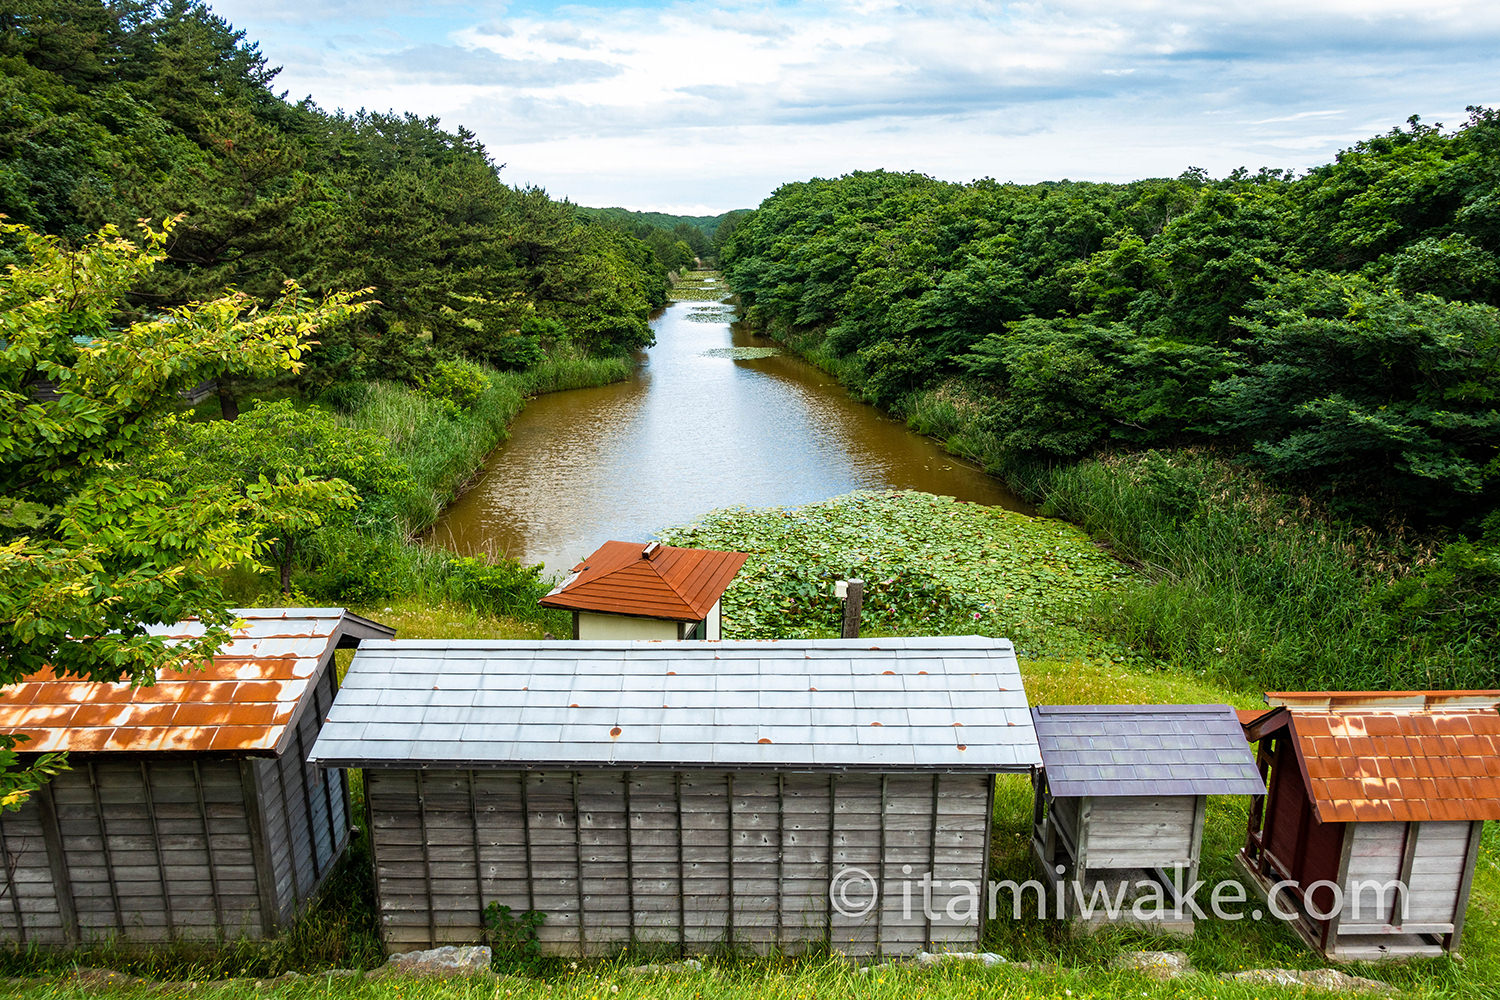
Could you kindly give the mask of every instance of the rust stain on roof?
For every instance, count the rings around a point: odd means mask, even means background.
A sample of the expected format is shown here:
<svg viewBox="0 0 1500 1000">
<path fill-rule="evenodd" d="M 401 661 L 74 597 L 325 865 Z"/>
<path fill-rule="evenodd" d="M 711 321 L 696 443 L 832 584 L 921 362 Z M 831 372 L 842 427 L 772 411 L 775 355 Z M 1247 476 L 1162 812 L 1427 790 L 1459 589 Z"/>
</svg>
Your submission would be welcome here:
<svg viewBox="0 0 1500 1000">
<path fill-rule="evenodd" d="M 694 622 L 705 618 L 749 556 L 745 553 L 685 548 L 657 545 L 649 557 L 641 543 L 609 541 L 573 570 L 573 575 L 539 602 L 543 607 L 632 615 Z"/>
<path fill-rule="evenodd" d="M 1480 708 L 1494 709 L 1500 702 L 1500 689 L 1492 690 L 1463 690 L 1270 692 L 1265 694 L 1267 705 L 1294 708 L 1323 708 L 1333 710 L 1365 708 L 1401 709 L 1414 710 L 1445 707 Z"/>
<path fill-rule="evenodd" d="M 1247 726 L 1252 724 L 1269 713 L 1272 710 L 1268 708 L 1260 708 L 1256 709 L 1236 709 L 1236 714 L 1238 719 L 1241 724 Z"/>
<path fill-rule="evenodd" d="M 1387 821 L 1410 822 L 1500 820 L 1500 692 L 1460 691 L 1452 692 L 1392 692 L 1320 693 L 1275 695 L 1288 710 L 1271 732 L 1289 730 L 1319 817 L 1324 822 Z"/>
<path fill-rule="evenodd" d="M 238 612 L 244 624 L 211 662 L 161 671 L 154 686 L 136 687 L 120 682 L 90 682 L 42 670 L 0 691 L 0 732 L 20 733 L 31 738 L 19 748 L 26 752 L 121 752 L 174 751 L 277 752 L 302 699 L 312 688 L 344 634 L 346 625 L 343 609 L 264 609 Z M 199 626 L 194 621 L 156 630 L 169 638 L 189 638 Z"/>
</svg>

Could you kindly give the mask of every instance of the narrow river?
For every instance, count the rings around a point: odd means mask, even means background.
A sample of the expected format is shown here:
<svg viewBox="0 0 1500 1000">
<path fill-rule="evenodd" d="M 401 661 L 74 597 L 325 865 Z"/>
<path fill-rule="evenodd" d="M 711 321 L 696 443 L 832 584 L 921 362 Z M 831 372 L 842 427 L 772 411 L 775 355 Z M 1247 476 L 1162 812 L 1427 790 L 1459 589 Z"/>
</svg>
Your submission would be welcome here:
<svg viewBox="0 0 1500 1000">
<path fill-rule="evenodd" d="M 1022 510 L 1024 505 L 995 480 L 869 406 L 852 399 L 830 376 L 789 355 L 737 360 L 728 349 L 771 346 L 728 321 L 728 306 L 678 301 L 653 321 L 656 338 L 631 381 L 546 395 L 531 401 L 513 425 L 510 439 L 489 457 L 478 481 L 447 510 L 432 532 L 433 541 L 464 553 L 502 552 L 556 571 L 566 569 L 608 539 L 645 540 L 663 527 L 686 522 L 711 509 L 733 505 L 796 505 L 859 489 L 913 489 Z"/>
</svg>

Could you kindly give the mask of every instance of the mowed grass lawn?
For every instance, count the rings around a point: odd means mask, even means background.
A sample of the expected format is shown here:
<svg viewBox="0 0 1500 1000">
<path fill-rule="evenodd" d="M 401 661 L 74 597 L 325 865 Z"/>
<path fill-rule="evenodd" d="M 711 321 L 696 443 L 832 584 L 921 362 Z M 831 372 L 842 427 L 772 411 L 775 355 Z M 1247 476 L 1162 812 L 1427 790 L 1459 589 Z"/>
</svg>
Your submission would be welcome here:
<svg viewBox="0 0 1500 1000">
<path fill-rule="evenodd" d="M 525 974 L 432 981 L 313 975 L 271 983 L 249 979 L 207 982 L 223 972 L 194 971 L 190 963 L 157 972 L 175 980 L 164 984 L 102 985 L 54 963 L 37 980 L 0 985 L 0 993 L 36 1000 L 73 997 L 186 995 L 233 1000 L 267 997 L 367 997 L 391 1000 L 466 998 L 501 1000 L 837 1000 L 841 998 L 956 1000 L 991 997 L 1073 1000 L 1203 997 L 1250 1000 L 1308 995 L 1308 988 L 1224 981 L 1219 974 L 1254 968 L 1316 969 L 1326 964 L 1274 918 L 1237 921 L 1202 920 L 1192 938 L 1170 938 L 1117 929 L 1074 937 L 1062 923 L 1029 916 L 1013 921 L 1007 913 L 986 928 L 985 947 L 1010 960 L 1005 966 L 890 967 L 862 973 L 835 955 L 790 959 L 710 957 L 703 971 L 635 976 L 628 967 L 660 956 L 624 954 L 610 961 L 549 961 Z M 1052 593 L 1002 599 L 950 625 L 1020 633 L 1047 653 L 1021 660 L 1028 694 L 1032 703 L 1228 703 L 1240 708 L 1261 705 L 1261 691 L 1248 679 L 1196 675 L 1089 633 L 1090 609 L 1076 600 L 1058 600 L 1071 586 L 1059 567 L 1074 566 L 1096 583 L 1100 578 L 1085 536 L 1064 531 L 1059 522 L 998 514 L 979 507 L 938 505 L 934 514 L 966 535 L 979 532 L 974 551 L 991 561 L 1003 549 L 1005 570 L 1055 580 Z M 1343 966 L 1344 971 L 1385 981 L 1412 997 L 1500 999 L 1500 824 L 1489 824 L 1481 851 L 1467 920 L 1462 958 Z M 408 602 L 359 610 L 398 627 L 403 637 L 538 638 L 536 625 L 476 615 L 464 609 Z M 1029 849 L 1032 791 L 1026 776 L 1004 776 L 997 783 L 991 877 L 1021 881 L 1034 877 Z M 946 579 L 974 572 L 954 550 L 912 551 L 913 536 L 927 536 L 913 510 L 933 506 L 916 497 L 888 509 L 879 529 L 860 533 L 869 561 L 891 567 L 900 552 Z M 1248 800 L 1228 797 L 1210 799 L 1201 876 L 1208 884 L 1239 877 L 1234 857 L 1245 838 Z M 772 565 L 786 540 L 780 529 L 788 511 L 745 520 L 743 542 L 764 534 L 766 554 L 747 576 L 763 593 L 738 595 L 737 606 L 781 612 L 791 602 Z M 1183 950 L 1198 973 L 1160 983 L 1140 973 L 1109 968 L 1118 953 L 1139 949 Z M 355 893 L 328 900 L 305 919 L 316 933 L 339 933 L 328 911 L 369 906 Z M 837 529 L 846 511 L 834 504 L 823 519 L 809 507 L 804 531 L 838 549 Z M 720 543 L 732 543 L 726 519 L 707 518 L 697 531 Z M 1042 638 L 1050 632 L 1072 636 L 1075 654 L 1057 653 Z M 1107 601 L 1111 587 L 1134 585 L 1123 577 L 1108 584 L 1100 598 Z M 1040 620 L 1047 608 L 1057 608 L 1055 620 Z"/>
</svg>

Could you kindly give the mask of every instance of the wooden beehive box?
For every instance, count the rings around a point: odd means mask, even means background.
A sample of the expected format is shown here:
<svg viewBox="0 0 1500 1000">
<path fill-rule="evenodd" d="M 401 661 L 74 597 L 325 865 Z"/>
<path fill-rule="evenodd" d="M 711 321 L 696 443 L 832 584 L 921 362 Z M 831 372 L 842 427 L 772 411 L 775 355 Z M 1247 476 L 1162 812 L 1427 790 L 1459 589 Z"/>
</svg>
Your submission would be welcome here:
<svg viewBox="0 0 1500 1000">
<path fill-rule="evenodd" d="M 1044 768 L 1035 776 L 1033 851 L 1045 884 L 1053 886 L 1052 912 L 1073 919 L 1083 929 L 1110 923 L 1143 922 L 1165 931 L 1192 932 L 1192 911 L 1177 904 L 1182 889 L 1197 880 L 1207 796 L 1211 794 L 1255 794 L 1261 787 L 1251 752 L 1233 710 L 1227 705 L 1091 706 L 1039 706 L 1032 709 Z M 1150 890 L 1168 905 L 1092 906 L 1091 902 L 1142 899 L 1142 890 Z"/>
<path fill-rule="evenodd" d="M 1421 692 L 1273 693 L 1266 696 L 1272 709 L 1246 722 L 1246 735 L 1258 744 L 1264 794 L 1252 807 L 1250 831 L 1239 861 L 1263 893 L 1275 892 L 1303 940 L 1332 960 L 1357 960 L 1436 955 L 1458 951 L 1484 820 L 1500 818 L 1500 691 Z"/>
<path fill-rule="evenodd" d="M 244 626 L 209 664 L 165 672 L 152 687 L 87 682 L 41 673 L 0 691 L 0 731 L 25 733 L 27 754 L 67 750 L 70 767 L 33 794 L 19 811 L 0 813 L 0 938 L 24 945 L 58 946 L 111 940 L 137 944 L 272 936 L 314 895 L 345 847 L 350 826 L 349 792 L 343 771 L 322 772 L 305 761 L 337 691 L 334 651 L 372 637 L 389 638 L 394 631 L 339 609 L 271 609 L 238 610 Z M 190 621 L 158 630 L 168 635 L 188 635 L 198 626 Z"/>
<path fill-rule="evenodd" d="M 909 954 L 926 949 L 974 950 L 983 926 L 994 774 L 1029 771 L 1038 761 L 1024 689 L 1009 642 L 971 637 L 762 642 L 443 643 L 415 641 L 369 644 L 357 653 L 313 757 L 324 765 L 365 768 L 382 937 L 393 952 L 481 941 L 483 909 L 492 903 L 546 914 L 538 940 L 548 953 L 571 955 L 609 954 L 633 941 L 696 954 L 723 948 L 789 953 L 824 947 L 861 955 Z M 929 910 L 922 907 L 924 873 L 936 879 Z"/>
</svg>

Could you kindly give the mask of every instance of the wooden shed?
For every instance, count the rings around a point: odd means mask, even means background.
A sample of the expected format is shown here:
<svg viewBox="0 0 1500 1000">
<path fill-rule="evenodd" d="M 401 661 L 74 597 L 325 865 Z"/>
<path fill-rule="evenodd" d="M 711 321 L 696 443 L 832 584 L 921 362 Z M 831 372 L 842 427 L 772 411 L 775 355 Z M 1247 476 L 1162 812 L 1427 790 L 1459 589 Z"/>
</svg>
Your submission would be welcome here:
<svg viewBox="0 0 1500 1000">
<path fill-rule="evenodd" d="M 745 553 L 673 547 L 654 543 L 609 541 L 575 568 L 570 575 L 539 603 L 544 606 L 573 612 L 573 639 L 721 639 L 721 597 L 748 557 Z"/>
<path fill-rule="evenodd" d="M 481 940 L 481 912 L 490 902 L 545 914 L 539 941 L 549 954 L 607 954 L 632 941 L 698 953 L 723 947 L 792 953 L 820 945 L 859 955 L 912 953 L 925 948 L 973 948 L 981 934 L 994 774 L 1030 770 L 1039 757 L 1013 648 L 1007 641 L 972 637 L 760 642 L 388 642 L 359 650 L 312 756 L 322 765 L 365 768 L 382 938 L 392 952 Z M 923 908 L 922 878 L 933 878 L 930 907 Z"/>
<path fill-rule="evenodd" d="M 1035 776 L 1033 851 L 1045 881 L 1063 894 L 1052 911 L 1079 920 L 1082 927 L 1120 921 L 1142 922 L 1162 930 L 1189 933 L 1194 929 L 1191 911 L 1179 905 L 1182 890 L 1197 879 L 1208 794 L 1253 795 L 1263 790 L 1253 755 L 1234 710 L 1226 705 L 1075 705 L 1032 708 L 1043 767 Z M 1130 899 L 1145 891 L 1141 883 L 1158 887 L 1163 906 L 1128 907 L 1112 915 L 1105 906 L 1089 906 L 1088 901 Z"/>
<path fill-rule="evenodd" d="M 1265 792 L 1252 806 L 1248 839 L 1239 860 L 1264 893 L 1278 884 L 1282 907 L 1296 912 L 1294 926 L 1308 943 L 1331 959 L 1354 960 L 1437 955 L 1458 950 L 1484 821 L 1500 817 L 1500 691 L 1419 692 L 1273 693 L 1266 696 L 1273 709 L 1246 723 L 1247 737 L 1259 744 L 1258 761 Z"/>
<path fill-rule="evenodd" d="M 26 753 L 68 751 L 70 767 L 36 792 L 19 811 L 0 813 L 0 937 L 23 944 L 65 945 L 111 938 L 131 944 L 273 935 L 317 890 L 345 846 L 350 825 L 348 789 L 342 771 L 324 772 L 304 762 L 337 690 L 334 650 L 372 638 L 389 639 L 395 631 L 339 609 L 272 609 L 237 610 L 243 626 L 210 663 L 163 672 L 154 686 L 88 682 L 42 672 L 0 691 L 0 731 L 27 734 Z M 202 627 L 191 621 L 158 629 L 159 634 L 189 636 Z"/>
</svg>

